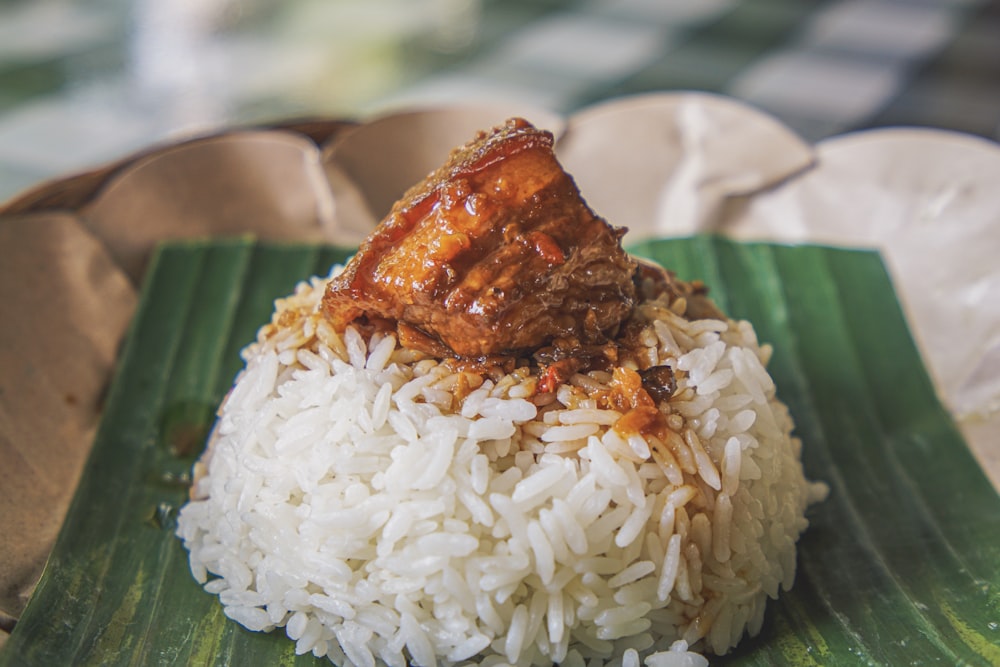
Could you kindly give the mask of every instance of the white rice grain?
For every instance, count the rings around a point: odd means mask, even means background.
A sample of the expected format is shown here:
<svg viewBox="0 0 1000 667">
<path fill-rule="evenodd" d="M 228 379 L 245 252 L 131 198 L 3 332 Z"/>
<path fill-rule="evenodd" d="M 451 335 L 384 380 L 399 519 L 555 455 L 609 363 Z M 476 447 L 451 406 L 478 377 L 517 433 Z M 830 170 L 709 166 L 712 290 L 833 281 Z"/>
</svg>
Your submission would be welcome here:
<svg viewBox="0 0 1000 667">
<path fill-rule="evenodd" d="M 556 465 L 545 467 L 529 475 L 518 482 L 510 496 L 515 503 L 524 506 L 532 503 L 533 499 L 549 497 L 554 486 L 567 475 L 567 469 L 557 463 Z"/>
<path fill-rule="evenodd" d="M 651 561 L 647 560 L 643 560 L 630 565 L 608 580 L 608 586 L 611 588 L 617 588 L 629 583 L 636 581 L 650 574 L 655 571 L 656 565 Z"/>
<path fill-rule="evenodd" d="M 590 423 L 579 423 L 571 425 L 550 427 L 540 436 L 543 442 L 571 441 L 582 440 L 598 432 L 600 428 L 600 424 Z"/>
<path fill-rule="evenodd" d="M 717 491 L 721 489 L 721 480 L 717 469 L 714 463 L 705 450 L 700 439 L 693 429 L 687 429 L 684 434 L 684 439 L 693 454 L 700 477 L 713 489 Z"/>
<path fill-rule="evenodd" d="M 612 425 L 620 419 L 622 415 L 620 412 L 614 410 L 600 409 L 573 409 L 556 412 L 559 423 L 566 425 L 587 424 L 592 424 L 608 426 Z"/>
<path fill-rule="evenodd" d="M 504 643 L 504 653 L 508 661 L 512 664 L 516 664 L 519 659 L 527 638 L 528 614 L 527 608 L 523 604 L 517 606 L 514 610 Z"/>
<path fill-rule="evenodd" d="M 716 560 L 721 563 L 727 562 L 731 555 L 731 546 L 730 539 L 733 508 L 729 494 L 721 493 L 717 499 L 712 524 L 712 553 Z"/>
<path fill-rule="evenodd" d="M 653 503 L 646 503 L 641 506 L 635 506 L 618 530 L 615 536 L 615 544 L 623 548 L 637 540 L 644 529 L 648 520 L 651 515 L 653 507 Z"/>
<path fill-rule="evenodd" d="M 535 559 L 535 567 L 543 585 L 551 582 L 554 574 L 555 564 L 553 549 L 545 533 L 537 521 L 533 521 L 527 524 L 526 532 L 528 540 Z"/>
<path fill-rule="evenodd" d="M 660 364 L 674 369 L 679 389 L 662 411 L 667 428 L 654 435 L 618 432 L 623 412 L 606 400 L 614 375 L 605 369 L 576 374 L 552 394 L 540 395 L 530 367 L 482 377 L 399 347 L 393 335 L 334 332 L 318 309 L 325 282 L 318 278 L 277 303 L 274 320 L 242 354 L 246 365 L 222 407 L 209 450 L 196 467 L 192 499 L 180 512 L 177 531 L 187 548 L 192 575 L 223 604 L 225 615 L 255 632 L 283 627 L 298 654 L 309 653 L 355 667 L 476 664 L 604 666 L 696 667 L 707 663 L 691 649 L 725 652 L 744 635 L 760 631 L 766 599 L 791 585 L 795 572 L 795 540 L 806 526 L 805 507 L 824 496 L 825 487 L 806 482 L 799 461 L 801 443 L 791 436 L 792 422 L 764 366 L 772 351 L 758 342 L 750 324 L 713 320 L 688 321 L 662 303 L 640 304 L 637 313 L 639 349 L 621 363 L 632 369 Z M 291 325 L 276 325 L 287 309 L 296 313 Z"/>
<path fill-rule="evenodd" d="M 606 481 L 607 485 L 624 487 L 628 485 L 629 477 L 609 453 L 599 438 L 592 436 L 588 440 L 588 444 L 586 450 L 592 463 L 592 469 L 598 477 Z"/>
</svg>

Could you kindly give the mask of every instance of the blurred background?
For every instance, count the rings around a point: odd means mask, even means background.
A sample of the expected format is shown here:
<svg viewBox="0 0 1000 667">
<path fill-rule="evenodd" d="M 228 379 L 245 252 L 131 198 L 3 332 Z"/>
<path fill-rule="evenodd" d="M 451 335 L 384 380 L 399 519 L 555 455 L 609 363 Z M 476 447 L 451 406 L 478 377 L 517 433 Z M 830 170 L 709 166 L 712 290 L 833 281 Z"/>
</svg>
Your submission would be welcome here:
<svg viewBox="0 0 1000 667">
<path fill-rule="evenodd" d="M 772 113 L 810 141 L 864 127 L 904 124 L 954 129 L 996 139 L 1000 134 L 1000 2 L 969 0 L 585 0 L 283 0 L 0 0 L 0 202 L 46 179 L 112 160 L 144 146 L 230 127 L 312 117 L 356 118 L 402 106 L 513 99 L 565 113 L 610 96 L 655 90 L 697 89 L 735 96 Z"/>
</svg>

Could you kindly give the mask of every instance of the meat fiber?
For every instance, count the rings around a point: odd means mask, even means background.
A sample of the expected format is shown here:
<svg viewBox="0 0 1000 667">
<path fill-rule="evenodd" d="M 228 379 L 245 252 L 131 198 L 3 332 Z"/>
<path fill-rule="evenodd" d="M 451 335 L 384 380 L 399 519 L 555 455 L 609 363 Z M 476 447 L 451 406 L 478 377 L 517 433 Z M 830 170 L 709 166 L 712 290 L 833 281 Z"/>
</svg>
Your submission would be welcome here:
<svg viewBox="0 0 1000 667">
<path fill-rule="evenodd" d="M 625 230 L 611 226 L 592 211 L 553 153 L 553 136 L 521 119 L 512 119 L 453 152 L 449 161 L 407 192 L 363 244 L 342 273 L 330 282 L 323 300 L 324 311 L 338 331 L 358 319 L 395 324 L 403 345 L 431 352 L 476 357 L 532 351 L 557 339 L 578 341 L 581 345 L 597 345 L 609 340 L 632 311 L 636 298 L 635 263 L 623 250 L 620 242 Z"/>
</svg>

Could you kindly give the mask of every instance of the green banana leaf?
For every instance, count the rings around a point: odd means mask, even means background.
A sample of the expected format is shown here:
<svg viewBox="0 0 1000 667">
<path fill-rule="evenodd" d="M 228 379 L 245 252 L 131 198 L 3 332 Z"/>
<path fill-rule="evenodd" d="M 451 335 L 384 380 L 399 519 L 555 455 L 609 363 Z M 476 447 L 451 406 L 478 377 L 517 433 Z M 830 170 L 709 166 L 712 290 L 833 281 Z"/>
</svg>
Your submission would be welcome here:
<svg viewBox="0 0 1000 667">
<path fill-rule="evenodd" d="M 806 473 L 831 485 L 830 499 L 810 510 L 811 526 L 800 542 L 799 572 L 794 588 L 769 606 L 763 631 L 713 665 L 1000 665 L 1000 500 L 937 398 L 909 332 L 886 271 L 877 253 L 820 247 L 738 243 L 710 236 L 644 243 L 631 249 L 676 270 L 682 278 L 705 280 L 717 302 L 733 316 L 752 320 L 760 338 L 776 348 L 771 367 L 781 397 L 789 404 L 803 442 Z M 242 240 L 164 245 L 154 258 L 89 461 L 38 589 L 0 654 L 0 667 L 76 665 L 323 665 L 327 660 L 297 655 L 282 631 L 252 634 L 225 617 L 215 597 L 202 591 L 188 572 L 187 555 L 174 533 L 176 513 L 186 498 L 190 467 L 200 453 L 215 410 L 241 365 L 239 351 L 270 316 L 273 299 L 291 292 L 295 283 L 344 260 L 349 250 L 309 246 L 282 246 Z"/>
</svg>

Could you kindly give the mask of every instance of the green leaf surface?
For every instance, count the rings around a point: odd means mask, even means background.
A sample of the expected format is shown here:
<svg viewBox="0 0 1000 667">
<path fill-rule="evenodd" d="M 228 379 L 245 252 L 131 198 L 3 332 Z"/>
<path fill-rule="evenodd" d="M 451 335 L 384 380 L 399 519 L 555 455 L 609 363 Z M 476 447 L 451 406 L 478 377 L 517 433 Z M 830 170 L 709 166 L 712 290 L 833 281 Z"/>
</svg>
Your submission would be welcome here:
<svg viewBox="0 0 1000 667">
<path fill-rule="evenodd" d="M 820 247 L 738 243 L 710 236 L 642 243 L 631 250 L 709 285 L 713 297 L 731 316 L 752 320 L 760 339 L 775 346 L 770 370 L 797 423 L 807 475 L 831 485 L 830 499 L 810 510 L 811 526 L 799 543 L 799 572 L 794 589 L 770 604 L 762 633 L 713 665 L 1000 665 L 1000 500 L 937 398 L 877 253 Z M 283 632 L 251 633 L 226 618 L 215 597 L 202 591 L 189 574 L 186 553 L 173 533 L 177 509 L 185 502 L 190 469 L 201 450 L 215 410 L 242 364 L 238 352 L 270 317 L 274 299 L 290 293 L 296 283 L 345 259 L 350 251 L 313 246 L 281 246 L 239 241 L 163 245 L 152 264 L 88 464 L 41 582 L 11 637 L 0 651 L 0 667 L 72 665 L 323 665 L 327 660 L 297 655 Z"/>
</svg>

